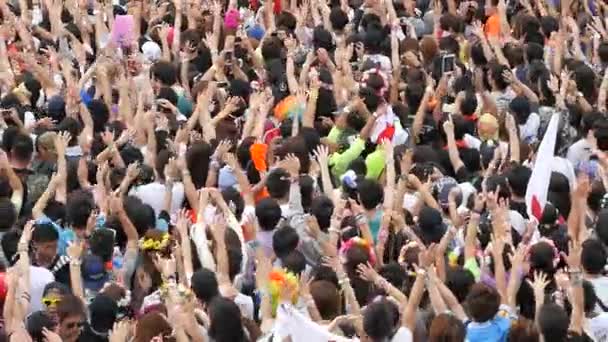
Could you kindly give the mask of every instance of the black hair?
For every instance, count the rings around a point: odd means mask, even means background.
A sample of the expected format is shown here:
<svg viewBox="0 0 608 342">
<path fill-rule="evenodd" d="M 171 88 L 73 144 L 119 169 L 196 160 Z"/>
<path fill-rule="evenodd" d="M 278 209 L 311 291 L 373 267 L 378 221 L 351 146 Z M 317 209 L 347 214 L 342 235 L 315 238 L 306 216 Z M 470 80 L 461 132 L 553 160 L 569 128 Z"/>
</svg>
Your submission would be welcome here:
<svg viewBox="0 0 608 342">
<path fill-rule="evenodd" d="M 58 241 L 59 235 L 56 229 L 49 223 L 45 223 L 43 224 L 35 224 L 32 234 L 32 238 L 31 238 L 33 242 L 49 242 Z"/>
<path fill-rule="evenodd" d="M 93 120 L 93 125 L 94 132 L 103 132 L 108 121 L 110 116 L 109 108 L 107 106 L 105 102 L 99 99 L 94 99 L 87 106 Z"/>
<path fill-rule="evenodd" d="M 290 187 L 290 177 L 289 173 L 285 170 L 281 168 L 278 168 L 273 170 L 268 174 L 266 182 L 267 191 L 271 197 L 278 200 L 284 198 L 288 195 Z"/>
<path fill-rule="evenodd" d="M 297 231 L 293 228 L 289 226 L 283 226 L 275 231 L 272 238 L 272 243 L 274 254 L 280 259 L 287 256 L 291 252 L 296 249 L 299 243 L 299 237 Z"/>
<path fill-rule="evenodd" d="M 95 208 L 95 203 L 92 195 L 89 191 L 78 190 L 69 194 L 66 205 L 66 211 L 67 223 L 76 229 L 85 229 L 87 222 L 92 210 Z"/>
<path fill-rule="evenodd" d="M 24 162 L 28 162 L 31 160 L 34 150 L 33 142 L 30 136 L 25 134 L 17 134 L 12 141 L 12 145 L 10 151 L 12 157 Z"/>
<path fill-rule="evenodd" d="M 381 185 L 376 181 L 368 179 L 364 179 L 358 183 L 357 188 L 358 193 L 360 201 L 363 207 L 367 210 L 371 210 L 377 207 L 383 201 L 384 197 L 384 191 Z"/>
<path fill-rule="evenodd" d="M 218 342 L 243 342 L 247 340 L 241 319 L 241 313 L 238 306 L 232 300 L 219 296 L 216 296 L 210 301 L 208 309 L 210 324 L 208 333 L 209 337 Z"/>
<path fill-rule="evenodd" d="M 256 205 L 255 210 L 255 214 L 257 218 L 259 226 L 262 231 L 270 231 L 274 229 L 280 221 L 281 217 L 281 209 L 278 203 L 274 199 L 270 198 L 266 198 L 259 201 Z"/>
<path fill-rule="evenodd" d="M 585 271 L 590 274 L 601 274 L 606 266 L 608 255 L 604 247 L 600 241 L 595 239 L 587 239 L 582 245 L 581 263 Z"/>
<path fill-rule="evenodd" d="M 470 115 L 474 114 L 477 108 L 478 104 L 477 98 L 474 92 L 472 91 L 466 91 L 462 100 L 460 103 L 460 107 L 459 109 L 462 115 Z"/>
<path fill-rule="evenodd" d="M 560 306 L 554 303 L 549 302 L 544 304 L 540 309 L 538 317 L 536 317 L 536 321 L 545 341 L 564 341 L 567 335 L 569 324 L 569 317 L 565 310 Z"/>
<path fill-rule="evenodd" d="M 178 73 L 176 67 L 171 63 L 163 60 L 157 62 L 152 66 L 151 71 L 154 78 L 160 82 L 165 86 L 171 86 L 177 82 L 177 77 Z"/>
<path fill-rule="evenodd" d="M 374 341 L 390 340 L 396 331 L 395 330 L 399 317 L 399 312 L 397 307 L 392 302 L 383 299 L 369 304 L 364 311 L 363 316 L 363 328 L 366 334 Z"/>
<path fill-rule="evenodd" d="M 147 230 L 155 227 L 156 218 L 154 210 L 148 205 L 142 202 L 139 198 L 132 196 L 128 196 L 124 198 L 123 203 L 124 208 L 127 215 L 135 227 L 139 235 L 143 236 Z"/>
<path fill-rule="evenodd" d="M 505 66 L 497 63 L 493 63 L 490 67 L 490 75 L 494 81 L 495 85 L 496 86 L 498 90 L 503 91 L 507 88 L 509 84 L 506 81 L 502 75 L 504 71 L 509 71 L 509 69 Z"/>
<path fill-rule="evenodd" d="M 14 264 L 14 257 L 16 256 L 17 252 L 18 243 L 20 239 L 20 233 L 16 230 L 10 230 L 3 235 L 0 241 L 1 249 L 10 265 Z"/>
<path fill-rule="evenodd" d="M 197 188 L 205 187 L 209 166 L 211 156 L 213 152 L 211 146 L 205 142 L 198 142 L 191 145 L 191 147 L 187 150 L 186 157 L 188 169 L 190 171 L 193 182 Z"/>
<path fill-rule="evenodd" d="M 529 179 L 530 179 L 532 171 L 528 167 L 521 165 L 519 165 L 512 168 L 507 175 L 507 180 L 511 190 L 513 194 L 520 197 L 524 197 L 525 195 Z"/>
<path fill-rule="evenodd" d="M 281 264 L 283 268 L 297 276 L 300 276 L 304 271 L 306 267 L 306 260 L 302 252 L 297 250 L 293 250 L 279 260 L 281 260 Z"/>
<path fill-rule="evenodd" d="M 204 304 L 208 304 L 216 297 L 220 297 L 218 281 L 214 272 L 206 268 L 202 268 L 194 272 L 191 279 L 191 286 L 194 293 L 199 301 Z"/>
<path fill-rule="evenodd" d="M 245 205 L 243 198 L 240 193 L 233 187 L 228 187 L 221 191 L 224 200 L 233 211 L 233 213 L 240 222 L 244 209 Z"/>
<path fill-rule="evenodd" d="M 311 205 L 310 213 L 315 216 L 320 227 L 321 231 L 326 232 L 330 225 L 331 217 L 333 213 L 334 209 L 334 205 L 332 200 L 328 196 L 322 195 L 314 198 Z"/>
<path fill-rule="evenodd" d="M 449 288 L 460 303 L 464 302 L 471 288 L 475 283 L 475 279 L 472 273 L 468 270 L 460 266 L 455 267 L 448 267 L 446 274 L 446 286 Z"/>
<path fill-rule="evenodd" d="M 333 30 L 338 31 L 343 30 L 348 23 L 349 21 L 347 14 L 338 7 L 333 7 L 330 13 L 330 19 L 331 25 Z"/>
<path fill-rule="evenodd" d="M 29 335 L 34 342 L 41 342 L 46 341 L 43 332 L 45 328 L 51 331 L 54 331 L 57 325 L 57 323 L 52 316 L 48 313 L 44 311 L 36 311 L 28 316 L 25 322 L 25 327 Z"/>
</svg>

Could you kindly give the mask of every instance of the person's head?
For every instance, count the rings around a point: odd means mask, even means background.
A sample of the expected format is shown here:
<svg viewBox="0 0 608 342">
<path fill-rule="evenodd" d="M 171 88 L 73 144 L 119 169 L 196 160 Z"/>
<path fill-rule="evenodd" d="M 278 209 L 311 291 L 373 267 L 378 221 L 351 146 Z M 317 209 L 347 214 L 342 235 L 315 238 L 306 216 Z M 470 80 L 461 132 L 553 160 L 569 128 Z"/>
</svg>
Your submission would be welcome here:
<svg viewBox="0 0 608 342">
<path fill-rule="evenodd" d="M 89 305 L 90 319 L 90 324 L 92 329 L 97 332 L 104 333 L 108 333 L 112 329 L 118 313 L 118 306 L 116 302 L 108 296 L 103 294 L 98 294 Z"/>
<path fill-rule="evenodd" d="M 45 311 L 52 315 L 53 317 L 57 318 L 57 307 L 63 297 L 64 296 L 70 293 L 70 289 L 65 285 L 61 283 L 57 282 L 51 282 L 45 286 L 42 295 L 42 304 L 44 305 Z"/>
<path fill-rule="evenodd" d="M 368 179 L 364 179 L 357 184 L 357 191 L 359 196 L 359 200 L 364 209 L 369 210 L 373 210 L 383 201 L 384 197 L 384 190 L 382 186 L 376 181 Z"/>
<path fill-rule="evenodd" d="M 466 333 L 464 325 L 462 321 L 451 314 L 445 313 L 441 313 L 432 320 L 429 331 L 428 342 L 460 342 L 464 341 Z"/>
<path fill-rule="evenodd" d="M 87 107 L 90 113 L 93 120 L 93 127 L 95 133 L 103 132 L 108 121 L 110 116 L 110 112 L 105 102 L 99 99 L 95 99 L 90 102 Z"/>
<path fill-rule="evenodd" d="M 276 227 L 279 222 L 281 218 L 281 209 L 277 201 L 271 198 L 266 198 L 256 203 L 255 214 L 257 218 L 259 226 L 262 231 L 272 231 Z"/>
<path fill-rule="evenodd" d="M 557 304 L 553 303 L 545 303 L 541 308 L 536 319 L 540 331 L 543 337 L 544 341 L 565 341 L 568 332 L 569 322 L 569 317 L 565 310 Z"/>
<path fill-rule="evenodd" d="M 236 342 L 245 341 L 246 339 L 241 319 L 241 313 L 238 306 L 234 302 L 234 301 L 217 295 L 210 303 L 207 311 L 210 319 L 210 325 L 208 333 L 209 337 L 214 341 L 221 342 Z"/>
<path fill-rule="evenodd" d="M 494 90 L 499 91 L 504 91 L 508 87 L 508 83 L 503 76 L 503 72 L 510 70 L 507 67 L 501 64 L 496 63 L 491 65 L 489 69 L 489 76 L 490 84 Z"/>
<path fill-rule="evenodd" d="M 156 337 L 161 337 L 162 342 L 172 342 L 176 340 L 172 335 L 173 327 L 160 312 L 153 312 L 147 313 L 138 319 L 135 331 L 134 342 L 148 342 L 152 340 Z"/>
<path fill-rule="evenodd" d="M 446 285 L 452 292 L 461 303 L 465 301 L 468 294 L 471 288 L 475 283 L 475 278 L 471 272 L 463 267 L 458 266 L 456 267 L 448 267 L 446 274 Z"/>
<path fill-rule="evenodd" d="M 95 207 L 95 203 L 92 195 L 90 192 L 78 190 L 70 193 L 67 199 L 66 208 L 67 223 L 73 228 L 77 235 L 81 235 L 86 233 L 84 231 L 86 227 L 87 221 L 92 211 Z"/>
<path fill-rule="evenodd" d="M 77 340 L 80 335 L 84 322 L 86 319 L 86 314 L 84 305 L 80 298 L 72 294 L 68 294 L 63 296 L 57 307 L 57 312 L 59 327 L 59 334 L 64 342 L 72 342 Z"/>
<path fill-rule="evenodd" d="M 520 317 L 517 321 L 512 322 L 511 327 L 509 330 L 508 341 L 523 342 L 535 342 L 539 341 L 540 335 L 537 327 L 534 322 L 524 318 Z"/>
<path fill-rule="evenodd" d="M 318 196 L 313 199 L 310 212 L 316 219 L 318 223 L 321 230 L 326 232 L 330 225 L 331 217 L 333 213 L 334 207 L 333 201 L 329 197 L 322 195 L 323 196 Z"/>
<path fill-rule="evenodd" d="M 334 283 L 326 280 L 315 280 L 310 285 L 310 292 L 321 317 L 324 320 L 332 320 L 340 314 L 340 295 L 338 289 Z"/>
<path fill-rule="evenodd" d="M 496 289 L 482 283 L 477 283 L 472 286 L 466 299 L 466 309 L 470 318 L 475 322 L 481 323 L 486 322 L 494 318 L 494 317 L 498 311 L 500 303 L 500 297 Z"/>
<path fill-rule="evenodd" d="M 207 304 L 214 298 L 220 295 L 218 282 L 216 276 L 214 272 L 206 268 L 202 268 L 193 273 L 191 280 L 191 284 L 192 290 L 201 304 Z"/>
<path fill-rule="evenodd" d="M 398 326 L 399 318 L 399 311 L 395 304 L 387 300 L 380 300 L 372 303 L 367 306 L 363 313 L 363 329 L 373 342 L 380 341 L 390 340 L 395 333 Z"/>
<path fill-rule="evenodd" d="M 151 69 L 153 84 L 155 90 L 159 90 L 163 86 L 171 86 L 176 83 L 178 74 L 175 66 L 171 63 L 167 61 L 158 61 L 153 65 Z"/>
<path fill-rule="evenodd" d="M 272 240 L 273 250 L 277 258 L 281 259 L 285 257 L 289 254 L 296 249 L 299 243 L 299 237 L 297 231 L 293 228 L 289 226 L 285 226 L 276 230 L 273 235 Z"/>
<path fill-rule="evenodd" d="M 604 247 L 600 241 L 595 239 L 587 239 L 582 245 L 581 261 L 583 268 L 586 273 L 594 275 L 598 275 L 602 273 L 605 268 L 607 261 L 608 255 Z"/>
<path fill-rule="evenodd" d="M 19 134 L 14 137 L 10 152 L 10 159 L 20 167 L 24 167 L 28 165 L 31 161 L 34 150 L 33 142 L 30 136 L 25 134 Z"/>
<path fill-rule="evenodd" d="M 32 241 L 36 262 L 43 264 L 48 264 L 52 263 L 57 254 L 59 235 L 57 231 L 49 222 L 45 224 L 36 224 L 32 233 Z"/>
<path fill-rule="evenodd" d="M 523 165 L 519 165 L 512 168 L 508 174 L 507 179 L 512 195 L 520 197 L 524 197 L 527 189 L 527 185 L 532 173 L 531 169 Z"/>
<path fill-rule="evenodd" d="M 544 59 L 544 49 L 542 45 L 540 44 L 531 42 L 531 43 L 526 44 L 525 54 L 525 58 L 528 63 L 532 63 L 534 61 L 543 61 Z"/>
<path fill-rule="evenodd" d="M 285 170 L 281 168 L 273 169 L 267 176 L 266 184 L 267 190 L 271 197 L 277 200 L 281 200 L 286 198 L 289 193 L 290 183 L 290 177 L 289 173 Z"/>
<path fill-rule="evenodd" d="M 51 331 L 56 332 L 57 328 L 57 323 L 51 315 L 44 311 L 36 311 L 27 317 L 25 323 L 25 327 L 28 333 L 34 342 L 41 342 L 46 341 L 43 332 L 45 328 Z"/>
<path fill-rule="evenodd" d="M 478 104 L 477 98 L 475 93 L 471 91 L 466 91 L 462 100 L 460 103 L 460 107 L 459 109 L 461 114 L 463 115 L 467 115 L 468 116 L 474 114 L 477 108 Z"/>
</svg>

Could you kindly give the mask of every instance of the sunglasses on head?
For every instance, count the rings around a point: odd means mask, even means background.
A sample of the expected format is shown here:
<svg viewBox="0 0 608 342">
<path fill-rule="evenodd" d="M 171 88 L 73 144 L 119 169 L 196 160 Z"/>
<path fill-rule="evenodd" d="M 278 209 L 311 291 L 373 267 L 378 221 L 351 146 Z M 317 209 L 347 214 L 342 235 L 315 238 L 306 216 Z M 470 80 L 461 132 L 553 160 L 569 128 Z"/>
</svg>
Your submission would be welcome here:
<svg viewBox="0 0 608 342">
<path fill-rule="evenodd" d="M 53 306 L 58 304 L 61 300 L 58 298 L 49 298 L 45 297 L 43 298 L 42 299 L 42 303 L 46 306 Z"/>
<path fill-rule="evenodd" d="M 68 329 L 72 329 L 78 327 L 78 328 L 82 328 L 84 326 L 85 322 L 81 321 L 82 322 L 71 322 L 66 324 L 66 328 Z"/>
</svg>

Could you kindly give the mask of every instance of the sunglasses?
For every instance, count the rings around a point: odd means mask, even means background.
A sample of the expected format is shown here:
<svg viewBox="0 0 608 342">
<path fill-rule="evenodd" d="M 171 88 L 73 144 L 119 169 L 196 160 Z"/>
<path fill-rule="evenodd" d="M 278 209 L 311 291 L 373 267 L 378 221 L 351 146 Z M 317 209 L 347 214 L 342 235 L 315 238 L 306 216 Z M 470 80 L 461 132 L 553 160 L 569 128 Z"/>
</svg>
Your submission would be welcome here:
<svg viewBox="0 0 608 342">
<path fill-rule="evenodd" d="M 82 322 L 71 322 L 66 324 L 66 328 L 68 329 L 72 329 L 78 327 L 78 328 L 82 328 L 84 326 L 85 322 L 81 321 Z"/>
<path fill-rule="evenodd" d="M 46 306 L 54 306 L 58 304 L 61 300 L 58 298 L 49 298 L 45 297 L 43 298 L 42 299 L 42 303 Z"/>
</svg>

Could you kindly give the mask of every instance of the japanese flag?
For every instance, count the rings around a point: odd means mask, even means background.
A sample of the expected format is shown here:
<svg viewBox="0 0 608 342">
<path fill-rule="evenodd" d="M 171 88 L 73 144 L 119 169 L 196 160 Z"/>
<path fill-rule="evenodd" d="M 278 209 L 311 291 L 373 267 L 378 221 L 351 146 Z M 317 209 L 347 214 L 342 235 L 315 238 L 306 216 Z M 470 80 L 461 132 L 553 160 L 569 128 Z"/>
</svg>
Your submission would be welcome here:
<svg viewBox="0 0 608 342">
<path fill-rule="evenodd" d="M 554 114 L 551 118 L 547 129 L 537 151 L 536 158 L 525 196 L 525 201 L 527 206 L 528 214 L 535 217 L 540 221 L 546 202 L 552 170 L 551 164 L 554 158 L 554 152 L 558 128 L 559 118 L 559 114 Z"/>
</svg>

